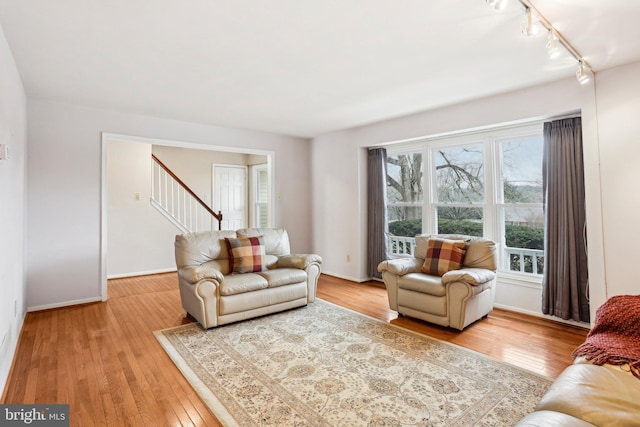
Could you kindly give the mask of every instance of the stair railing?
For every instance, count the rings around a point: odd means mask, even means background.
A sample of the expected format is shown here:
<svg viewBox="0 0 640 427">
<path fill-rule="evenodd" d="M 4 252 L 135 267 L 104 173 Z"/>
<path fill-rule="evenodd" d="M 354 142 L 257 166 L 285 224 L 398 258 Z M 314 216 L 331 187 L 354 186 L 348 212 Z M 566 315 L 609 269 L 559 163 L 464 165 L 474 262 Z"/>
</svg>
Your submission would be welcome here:
<svg viewBox="0 0 640 427">
<path fill-rule="evenodd" d="M 217 220 L 218 224 L 217 229 L 221 231 L 222 215 L 221 211 L 215 212 L 203 201 L 179 178 L 160 160 L 152 153 L 152 179 L 151 204 L 180 229 L 184 232 L 211 230 L 215 226 L 213 220 Z"/>
</svg>

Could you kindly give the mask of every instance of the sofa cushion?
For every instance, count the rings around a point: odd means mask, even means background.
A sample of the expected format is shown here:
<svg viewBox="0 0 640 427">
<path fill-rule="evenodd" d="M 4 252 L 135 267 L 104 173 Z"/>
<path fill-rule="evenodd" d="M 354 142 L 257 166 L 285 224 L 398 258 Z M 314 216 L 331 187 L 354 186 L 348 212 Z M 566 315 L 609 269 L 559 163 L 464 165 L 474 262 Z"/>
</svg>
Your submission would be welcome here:
<svg viewBox="0 0 640 427">
<path fill-rule="evenodd" d="M 467 242 L 458 240 L 452 240 L 433 237 L 429 239 L 424 263 L 422 267 L 422 272 L 426 274 L 441 276 L 449 271 L 458 269 L 462 266 L 467 246 Z"/>
<path fill-rule="evenodd" d="M 258 274 L 254 273 L 247 273 L 245 274 L 234 274 L 226 276 L 220 286 L 220 294 L 223 296 L 229 296 L 268 288 L 268 283 L 266 279 Z"/>
<path fill-rule="evenodd" d="M 236 231 L 238 237 L 254 237 L 261 236 L 263 237 L 267 255 L 268 254 L 274 255 L 277 257 L 289 254 L 290 252 L 290 245 L 287 231 L 284 229 L 260 228 L 248 228 L 244 229 L 240 229 Z"/>
<path fill-rule="evenodd" d="M 292 268 L 280 268 L 261 272 L 258 274 L 266 279 L 269 288 L 277 287 L 296 283 L 305 282 L 307 279 L 307 275 L 304 270 Z"/>
<path fill-rule="evenodd" d="M 264 270 L 265 266 L 264 262 L 265 250 L 264 241 L 262 237 L 235 238 L 224 238 L 228 248 L 230 263 L 230 269 L 235 273 L 240 273 L 259 272 Z"/>
<path fill-rule="evenodd" d="M 444 296 L 446 293 L 446 288 L 442 285 L 442 279 L 438 276 L 426 275 L 419 273 L 411 273 L 398 277 L 398 287 L 401 289 L 409 290 L 432 295 L 437 296 Z"/>
<path fill-rule="evenodd" d="M 637 425 L 640 418 L 640 380 L 628 372 L 603 366 L 579 363 L 570 366 L 563 371 L 537 405 L 536 410 L 546 410 L 564 413 L 598 426 L 612 425 L 627 426 Z"/>
<path fill-rule="evenodd" d="M 536 411 L 523 418 L 515 427 L 597 427 L 592 424 L 585 421 L 563 413 L 548 411 Z"/>
<path fill-rule="evenodd" d="M 224 238 L 230 238 L 237 237 L 236 232 L 231 230 L 204 231 L 188 233 L 175 236 L 175 255 L 177 267 L 180 268 L 187 266 L 197 266 L 213 260 L 225 260 L 229 258 L 228 253 L 227 246 L 224 242 Z M 224 275 L 228 271 L 220 270 Z"/>
</svg>

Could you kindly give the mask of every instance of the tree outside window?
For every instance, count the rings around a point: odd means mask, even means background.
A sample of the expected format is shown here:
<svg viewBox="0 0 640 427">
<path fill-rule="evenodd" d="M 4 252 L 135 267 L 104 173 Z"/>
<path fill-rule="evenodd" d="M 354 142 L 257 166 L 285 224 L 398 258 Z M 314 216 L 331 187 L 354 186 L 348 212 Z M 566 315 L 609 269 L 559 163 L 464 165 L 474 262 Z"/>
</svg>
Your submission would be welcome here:
<svg viewBox="0 0 640 427">
<path fill-rule="evenodd" d="M 438 234 L 462 234 L 476 236 L 483 236 L 484 232 L 483 221 L 485 193 L 484 176 L 484 149 L 482 144 L 475 144 L 462 147 L 440 148 L 432 149 L 435 174 L 434 202 L 437 224 L 436 229 Z"/>
<path fill-rule="evenodd" d="M 400 154 L 391 154 L 387 156 L 387 210 L 391 253 L 413 255 L 413 238 L 422 232 L 422 210 L 423 204 L 422 173 L 422 152 L 411 152 Z"/>
</svg>

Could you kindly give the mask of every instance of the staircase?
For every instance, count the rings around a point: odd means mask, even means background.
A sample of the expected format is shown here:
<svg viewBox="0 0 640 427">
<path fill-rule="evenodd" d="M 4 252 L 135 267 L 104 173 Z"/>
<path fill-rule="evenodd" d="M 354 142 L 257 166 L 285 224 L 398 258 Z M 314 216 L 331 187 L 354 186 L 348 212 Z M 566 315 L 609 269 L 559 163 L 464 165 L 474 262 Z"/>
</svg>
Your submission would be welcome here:
<svg viewBox="0 0 640 427">
<path fill-rule="evenodd" d="M 152 180 L 151 203 L 158 211 L 184 233 L 221 229 L 222 214 L 219 210 L 217 214 L 205 203 L 164 164 L 152 153 Z"/>
</svg>

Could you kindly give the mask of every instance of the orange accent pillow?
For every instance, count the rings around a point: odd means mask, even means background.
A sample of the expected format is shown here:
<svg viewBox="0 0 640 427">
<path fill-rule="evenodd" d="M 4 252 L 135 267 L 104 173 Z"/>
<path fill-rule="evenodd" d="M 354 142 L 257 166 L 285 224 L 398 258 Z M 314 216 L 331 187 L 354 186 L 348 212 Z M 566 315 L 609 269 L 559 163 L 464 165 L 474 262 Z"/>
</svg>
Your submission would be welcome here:
<svg viewBox="0 0 640 427">
<path fill-rule="evenodd" d="M 456 270 L 462 267 L 467 245 L 467 241 L 457 240 L 453 240 L 438 238 L 429 238 L 425 261 L 421 269 L 424 274 L 443 276 L 447 271 Z"/>
</svg>

